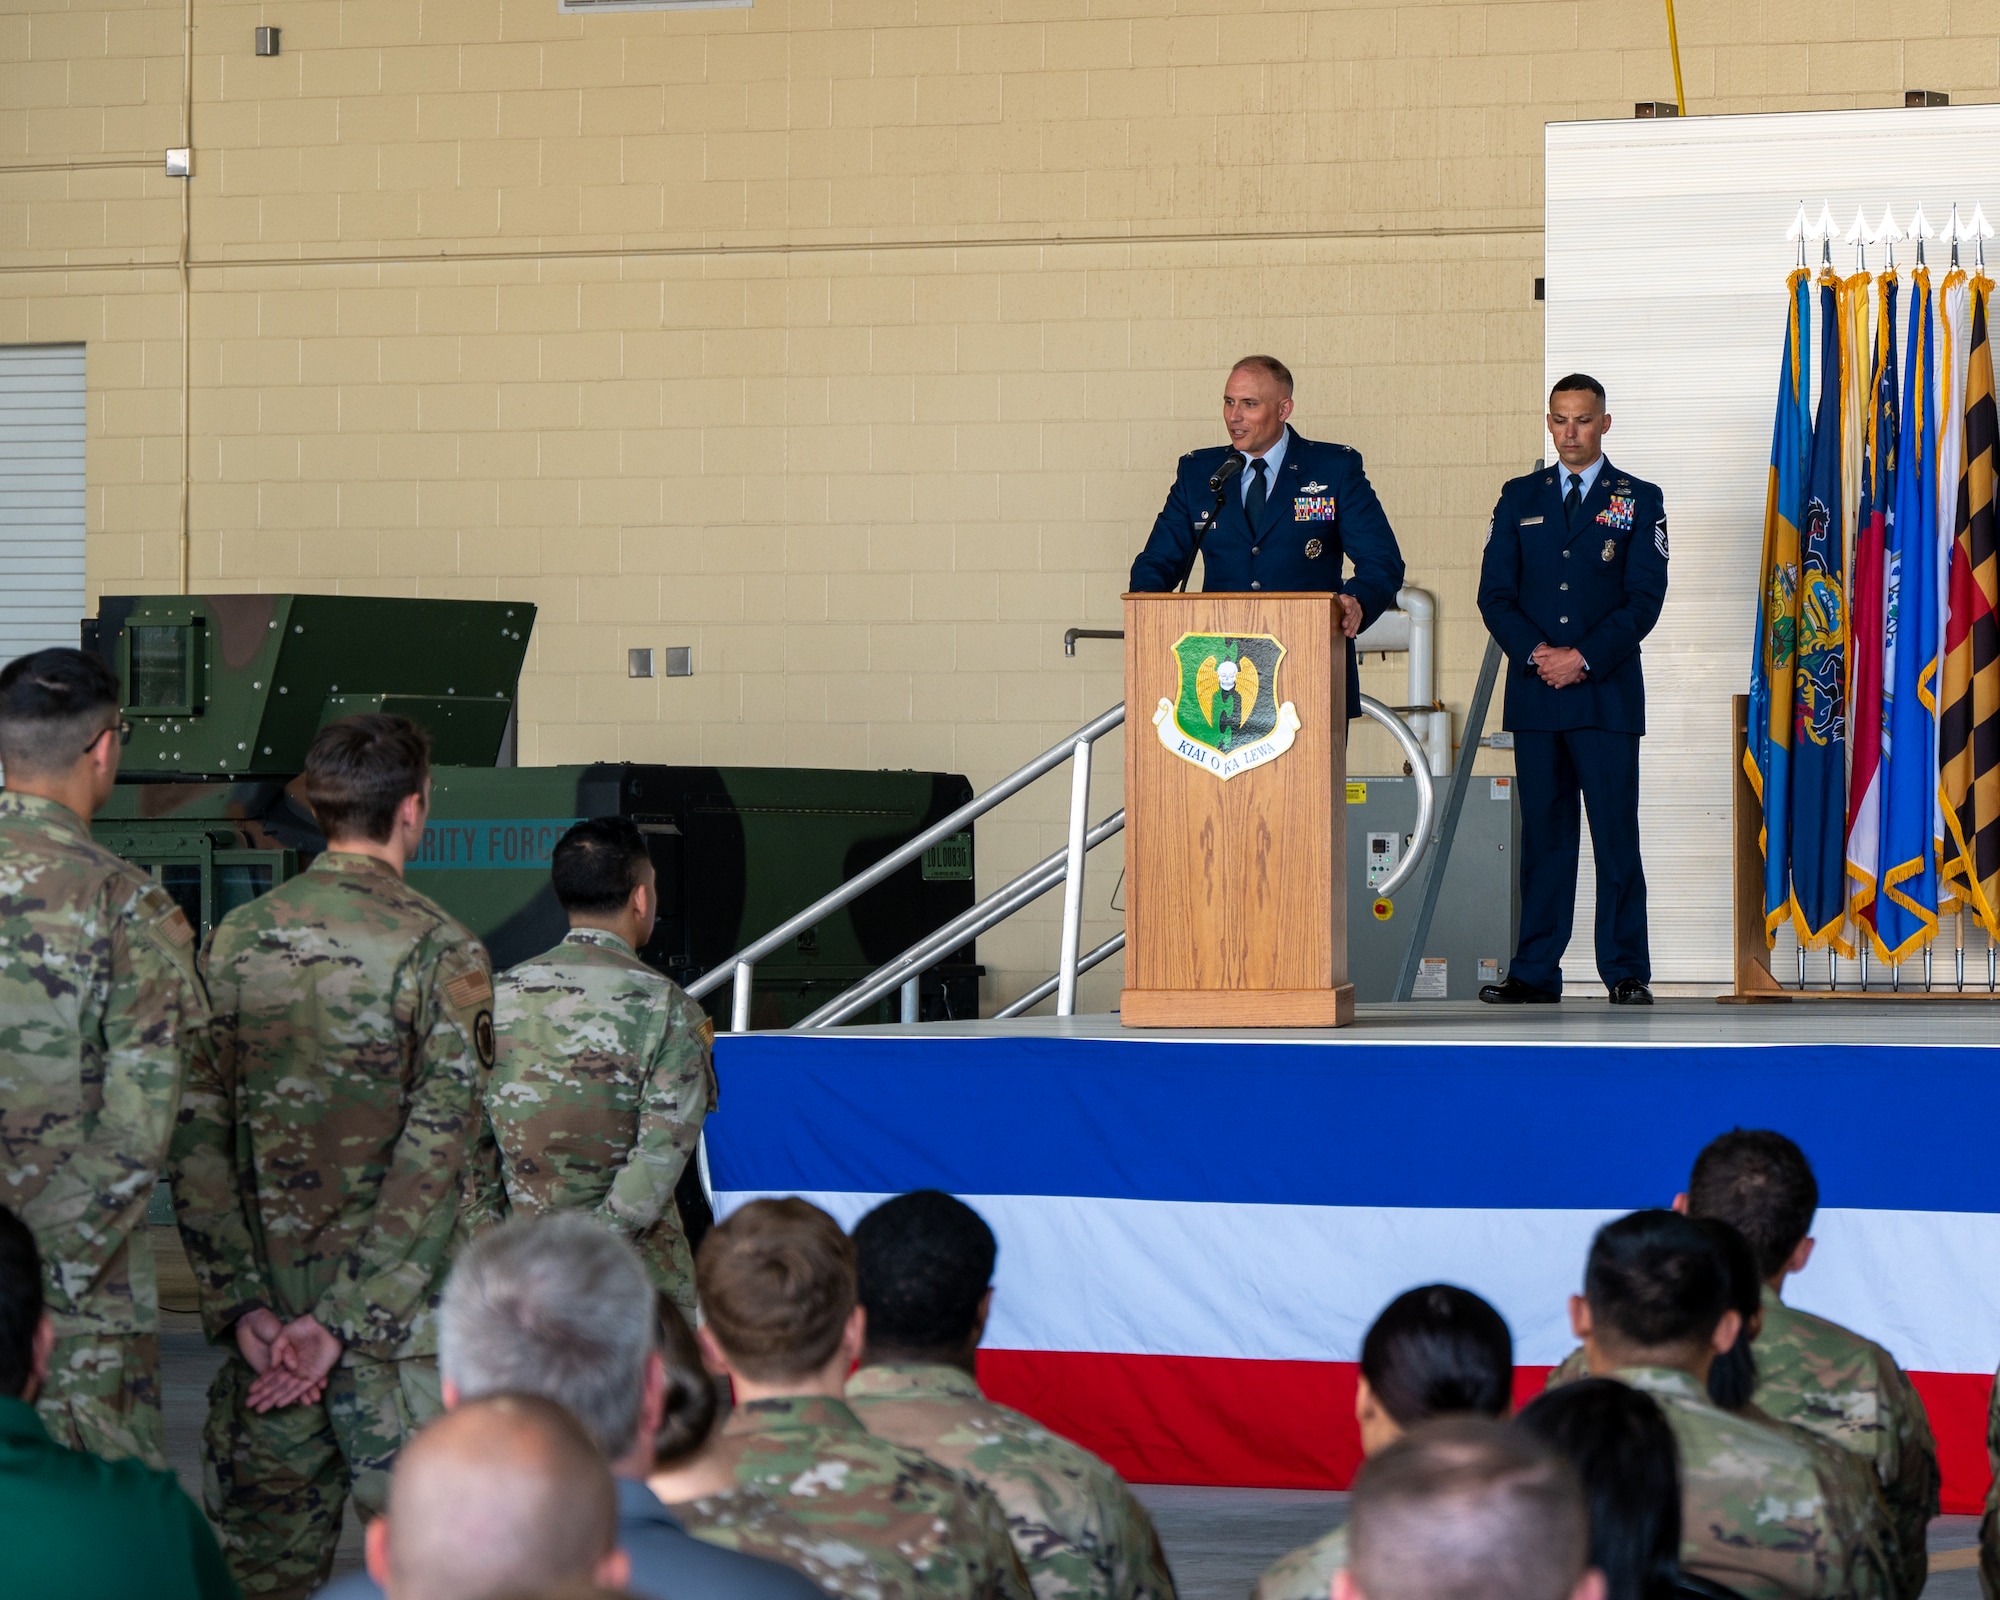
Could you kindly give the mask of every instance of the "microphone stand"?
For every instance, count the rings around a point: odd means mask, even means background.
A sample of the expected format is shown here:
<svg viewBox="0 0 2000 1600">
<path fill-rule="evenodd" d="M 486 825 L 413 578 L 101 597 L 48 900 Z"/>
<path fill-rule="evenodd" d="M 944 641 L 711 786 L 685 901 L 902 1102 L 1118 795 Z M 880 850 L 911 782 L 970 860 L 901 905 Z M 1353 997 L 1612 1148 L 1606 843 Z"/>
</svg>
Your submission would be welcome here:
<svg viewBox="0 0 2000 1600">
<path fill-rule="evenodd" d="M 1243 468 L 1247 459 L 1241 452 L 1233 450 L 1209 481 L 1215 497 L 1206 523 L 1198 526 L 1182 577 L 1173 592 L 1178 593 L 1184 592 L 1206 536 L 1217 524 L 1233 479 Z"/>
</svg>

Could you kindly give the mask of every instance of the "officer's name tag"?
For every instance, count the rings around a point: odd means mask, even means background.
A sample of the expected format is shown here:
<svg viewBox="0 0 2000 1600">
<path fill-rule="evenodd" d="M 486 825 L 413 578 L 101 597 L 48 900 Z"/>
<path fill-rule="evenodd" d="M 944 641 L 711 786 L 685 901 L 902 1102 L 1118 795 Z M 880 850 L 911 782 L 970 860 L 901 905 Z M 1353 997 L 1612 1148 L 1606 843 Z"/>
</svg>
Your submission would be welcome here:
<svg viewBox="0 0 2000 1600">
<path fill-rule="evenodd" d="M 1539 515 L 1520 519 L 1519 526 L 1523 527 L 1543 525 L 1545 518 Z"/>
<path fill-rule="evenodd" d="M 1334 496 L 1318 495 L 1298 495 L 1294 502 L 1295 521 L 1333 521 L 1336 515 L 1336 500 Z"/>
<path fill-rule="evenodd" d="M 1626 531 L 1632 530 L 1635 511 L 1635 497 L 1614 494 L 1610 498 L 1607 508 L 1599 514 L 1596 520 L 1598 524 Z"/>
</svg>

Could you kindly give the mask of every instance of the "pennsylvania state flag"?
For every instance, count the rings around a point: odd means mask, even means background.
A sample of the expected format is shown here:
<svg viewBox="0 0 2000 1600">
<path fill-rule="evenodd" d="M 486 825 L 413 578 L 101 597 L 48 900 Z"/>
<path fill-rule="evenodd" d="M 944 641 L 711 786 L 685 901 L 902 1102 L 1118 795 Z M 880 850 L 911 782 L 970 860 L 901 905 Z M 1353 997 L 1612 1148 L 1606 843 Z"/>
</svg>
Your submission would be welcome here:
<svg viewBox="0 0 2000 1600">
<path fill-rule="evenodd" d="M 1889 531 L 1885 593 L 1885 679 L 1886 723 L 1881 752 L 1881 872 L 1875 924 L 1877 953 L 1896 964 L 1925 946 L 1935 934 L 1939 900 L 1932 812 L 1936 805 L 1937 749 L 1934 698 L 1940 638 L 1936 490 L 1937 407 L 1935 322 L 1928 271 L 1920 265 L 1912 281 L 1894 512 Z"/>
<path fill-rule="evenodd" d="M 1817 949 L 1831 942 L 1843 955 L 1854 953 L 1841 934 L 1846 912 L 1845 874 L 1846 650 L 1848 633 L 1845 590 L 1842 407 L 1844 370 L 1837 280 L 1830 268 L 1820 279 L 1821 338 L 1820 399 L 1812 441 L 1803 526 L 1799 528 L 1799 564 L 1791 753 L 1791 917 L 1801 946 Z"/>
<path fill-rule="evenodd" d="M 1756 633 L 1749 698 L 1745 767 L 1763 810 L 1764 904 L 1767 942 L 1790 913 L 1791 786 L 1795 680 L 1799 616 L 1800 538 L 1809 447 L 1809 354 L 1802 339 L 1810 325 L 1809 272 L 1800 267 L 1787 280 L 1787 318 L 1768 483 Z"/>
<path fill-rule="evenodd" d="M 1981 275 L 1972 284 L 1971 352 L 1964 398 L 1964 447 L 1949 568 L 1939 723 L 1941 797 L 1947 834 L 1941 866 L 1942 877 L 1992 937 L 2000 935 L 1995 913 L 2000 913 L 2000 569 L 2000 526 L 1996 522 L 1996 473 L 2000 473 L 2000 423 L 1996 423 L 1995 378 L 1989 335 L 1990 280 Z"/>
</svg>

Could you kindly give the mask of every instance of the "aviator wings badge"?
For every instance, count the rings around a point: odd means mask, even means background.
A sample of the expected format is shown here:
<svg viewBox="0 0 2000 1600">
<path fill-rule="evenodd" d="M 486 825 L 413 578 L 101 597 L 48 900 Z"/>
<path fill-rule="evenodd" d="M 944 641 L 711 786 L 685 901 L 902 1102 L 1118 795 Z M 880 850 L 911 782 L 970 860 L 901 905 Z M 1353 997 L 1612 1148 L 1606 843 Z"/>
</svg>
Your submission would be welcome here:
<svg viewBox="0 0 2000 1600">
<path fill-rule="evenodd" d="M 1153 720 L 1161 743 L 1175 755 L 1225 780 L 1280 756 L 1292 746 L 1301 725 L 1293 703 L 1277 699 L 1277 675 L 1286 649 L 1271 635 L 1184 634 L 1172 648 L 1179 689 L 1176 699 L 1160 698 Z"/>
</svg>

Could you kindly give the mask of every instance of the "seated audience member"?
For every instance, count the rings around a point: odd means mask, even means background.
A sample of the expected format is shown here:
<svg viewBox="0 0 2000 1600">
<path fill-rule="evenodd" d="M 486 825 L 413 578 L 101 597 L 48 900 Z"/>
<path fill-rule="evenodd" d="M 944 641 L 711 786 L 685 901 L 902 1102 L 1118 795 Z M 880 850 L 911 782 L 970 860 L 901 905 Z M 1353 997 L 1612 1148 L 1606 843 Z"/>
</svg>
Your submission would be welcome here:
<svg viewBox="0 0 2000 1600">
<path fill-rule="evenodd" d="M 392 1472 L 386 1512 L 370 1524 L 366 1539 L 368 1570 L 391 1600 L 491 1600 L 519 1589 L 589 1582 L 617 1589 L 626 1578 L 630 1562 L 617 1545 L 617 1504 L 610 1473 L 594 1442 L 563 1407 L 533 1396 L 502 1395 L 463 1404 L 426 1427 L 400 1452 Z"/>
<path fill-rule="evenodd" d="M 1607 1600 L 1734 1600 L 1736 1592 L 1680 1569 L 1681 1495 L 1676 1439 L 1661 1409 L 1649 1394 L 1611 1379 L 1585 1377 L 1544 1393 L 1518 1414 L 1515 1424 L 1545 1440 L 1568 1457 L 1582 1485 L 1589 1514 L 1591 1564 L 1605 1575 Z"/>
<path fill-rule="evenodd" d="M 991 1230 L 974 1210 L 948 1194 L 928 1189 L 890 1199 L 864 1217 L 854 1230 L 860 1302 L 867 1315 L 861 1368 L 847 1381 L 846 1397 L 870 1433 L 911 1448 L 986 1485 L 1005 1510 L 1013 1540 L 1039 1600 L 1174 1600 L 1174 1584 L 1151 1519 L 1116 1472 L 1095 1455 L 984 1395 L 975 1376 L 975 1355 L 990 1311 L 997 1246 Z"/>
<path fill-rule="evenodd" d="M 1756 1343 L 1758 1382 L 1753 1398 L 1764 1413 L 1830 1438 L 1868 1464 L 1880 1485 L 1893 1535 L 1890 1544 L 1899 1600 L 1914 1600 L 1927 1579 L 1926 1527 L 1939 1508 L 1940 1476 L 1936 1447 L 1922 1402 L 1906 1374 L 1883 1347 L 1835 1323 L 1788 1306 L 1781 1297 L 1786 1277 L 1805 1270 L 1815 1247 L 1810 1232 L 1818 1200 L 1817 1182 L 1803 1153 L 1792 1140 L 1774 1131 L 1737 1129 L 1714 1140 L 1697 1156 L 1682 1207 L 1695 1217 L 1715 1217 L 1735 1227 L 1751 1245 L 1762 1281 L 1762 1324 Z"/>
<path fill-rule="evenodd" d="M 1432 1417 L 1462 1412 L 1497 1418 L 1505 1414 L 1511 1401 L 1513 1358 L 1510 1330 L 1497 1311 L 1475 1293 L 1441 1283 L 1406 1291 L 1381 1312 L 1363 1340 L 1355 1406 L 1364 1457 L 1372 1457 L 1412 1427 Z M 1348 1564 L 1348 1529 L 1344 1525 L 1284 1557 L 1264 1572 L 1253 1589 L 1253 1600 L 1325 1600 L 1333 1574 Z"/>
<path fill-rule="evenodd" d="M 1560 1453 L 1533 1435 L 1485 1418 L 1461 1416 L 1428 1421 L 1366 1461 L 1355 1481 L 1350 1508 L 1352 1560 L 1332 1578 L 1331 1600 L 1604 1600 L 1605 1576 L 1589 1563 L 1589 1516 L 1574 1471 Z"/>
<path fill-rule="evenodd" d="M 170 1471 L 151 1468 L 135 1457 L 110 1462 L 51 1440 L 32 1403 L 46 1380 L 56 1330 L 45 1309 L 40 1255 L 31 1231 L 12 1211 L 0 1206 L 0 1595 L 26 1600 L 70 1596 L 101 1600 L 234 1600 L 238 1593 L 209 1525 Z"/>
<path fill-rule="evenodd" d="M 1712 1240 L 1693 1221 L 1669 1210 L 1636 1211 L 1599 1229 L 1589 1252 L 1584 1294 L 1571 1299 L 1571 1319 L 1593 1376 L 1614 1377 L 1655 1396 L 1679 1444 L 1682 1474 L 1683 1566 L 1756 1600 L 1811 1600 L 1852 1595 L 1867 1575 L 1865 1540 L 1841 1520 L 1839 1498 L 1804 1445 L 1765 1425 L 1724 1411 L 1709 1399 L 1704 1385 L 1714 1356 L 1734 1344 L 1742 1318 L 1728 1307 L 1726 1267 Z"/>
<path fill-rule="evenodd" d="M 856 1304 L 855 1247 L 829 1215 L 801 1199 L 752 1201 L 710 1232 L 697 1254 L 697 1288 L 705 1320 L 698 1332 L 704 1361 L 733 1382 L 736 1407 L 711 1446 L 714 1461 L 740 1488 L 759 1489 L 802 1521 L 866 1551 L 880 1572 L 935 1600 L 1032 1600 L 1028 1580 L 1009 1539 L 1004 1513 L 988 1491 L 919 1453 L 869 1434 L 844 1398 L 845 1380 L 864 1344 L 865 1314 Z M 685 1508 L 689 1526 L 727 1528 L 739 1497 L 721 1494 Z"/>
<path fill-rule="evenodd" d="M 475 1240 L 454 1264 L 440 1307 L 440 1374 L 447 1409 L 495 1394 L 527 1394 L 553 1401 L 574 1416 L 612 1465 L 620 1542 L 630 1558 L 630 1575 L 620 1581 L 646 1600 L 818 1600 L 817 1590 L 788 1567 L 715 1547 L 691 1537 L 644 1484 L 668 1383 L 656 1345 L 655 1294 L 642 1261 L 629 1245 L 579 1212 L 513 1220 Z M 323 1589 L 322 1600 L 369 1600 L 379 1592 L 366 1574 L 353 1574 Z"/>
<path fill-rule="evenodd" d="M 646 1483 L 661 1501 L 672 1508 L 723 1494 L 730 1497 L 729 1516 L 706 1519 L 697 1529 L 700 1539 L 795 1568 L 830 1594 L 857 1600 L 916 1600 L 913 1592 L 874 1565 L 866 1551 L 836 1538 L 825 1528 L 810 1526 L 758 1490 L 736 1488 L 733 1473 L 719 1462 L 712 1445 L 720 1409 L 719 1389 L 702 1362 L 696 1337 L 676 1304 L 663 1293 L 657 1299 L 660 1348 L 665 1390 L 660 1423 L 653 1437 L 654 1465 Z"/>
</svg>

